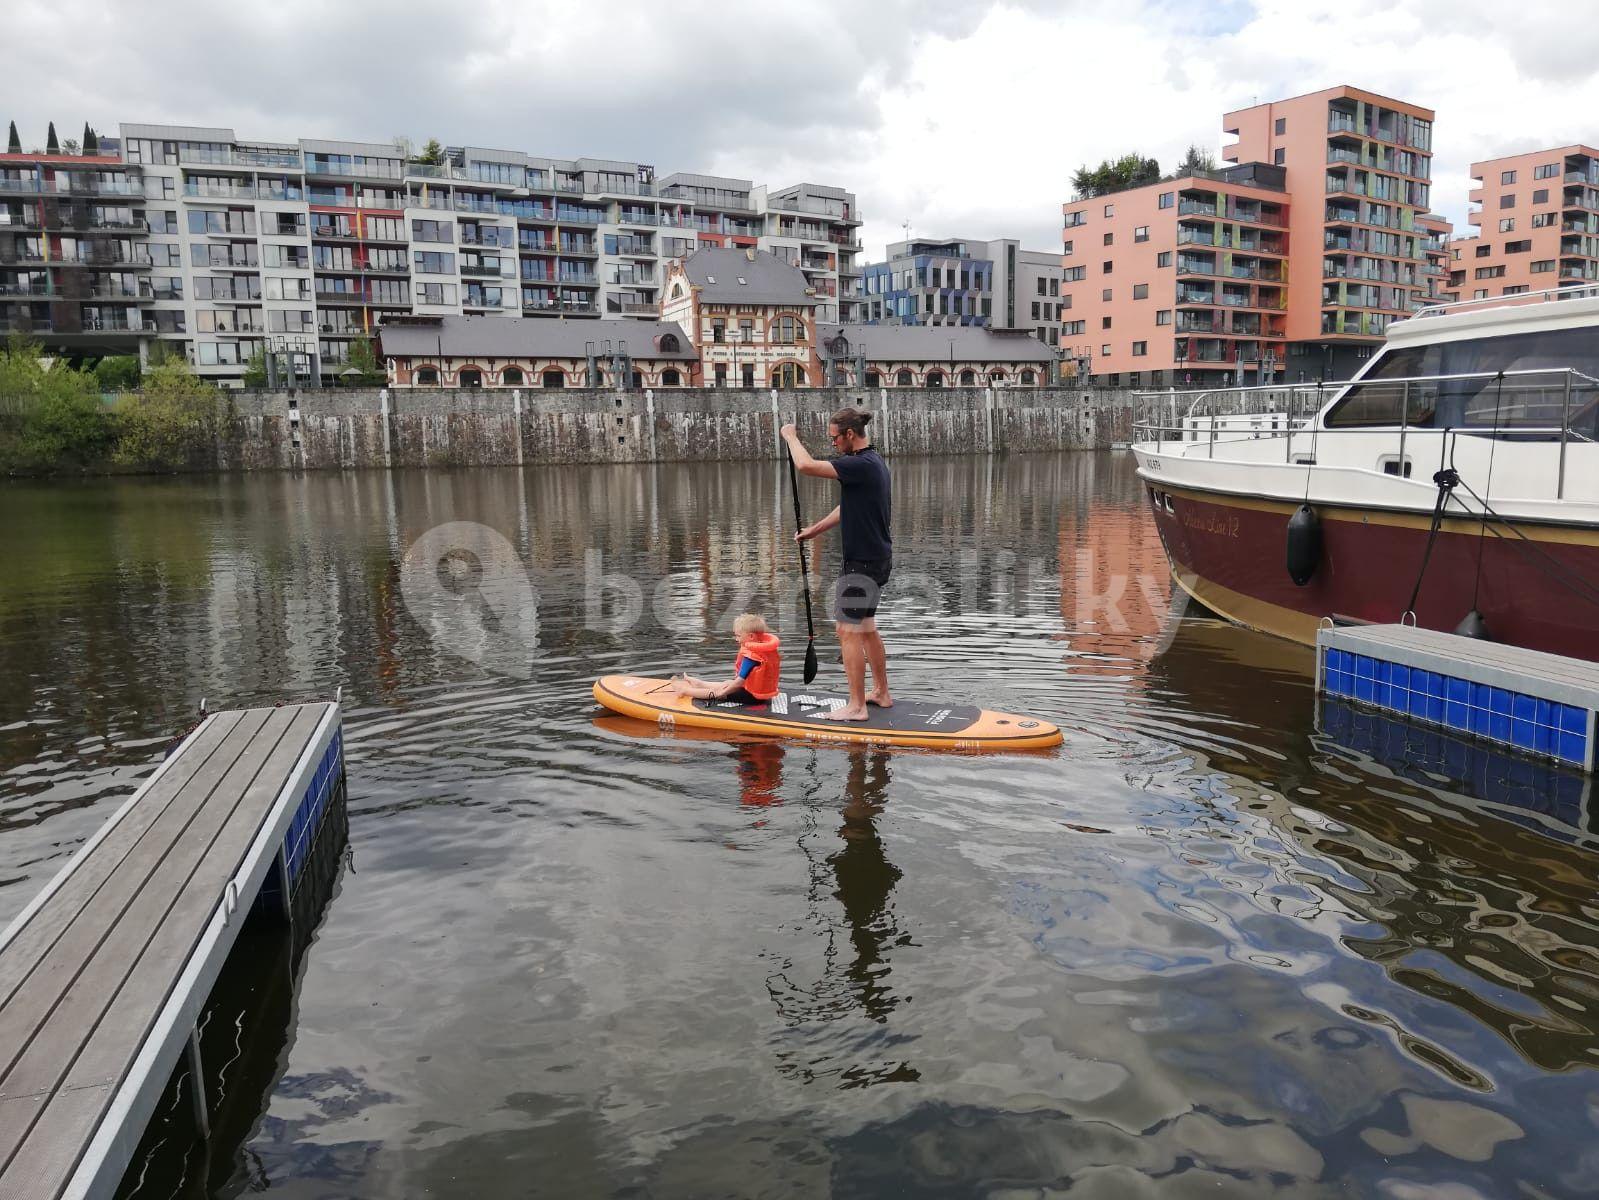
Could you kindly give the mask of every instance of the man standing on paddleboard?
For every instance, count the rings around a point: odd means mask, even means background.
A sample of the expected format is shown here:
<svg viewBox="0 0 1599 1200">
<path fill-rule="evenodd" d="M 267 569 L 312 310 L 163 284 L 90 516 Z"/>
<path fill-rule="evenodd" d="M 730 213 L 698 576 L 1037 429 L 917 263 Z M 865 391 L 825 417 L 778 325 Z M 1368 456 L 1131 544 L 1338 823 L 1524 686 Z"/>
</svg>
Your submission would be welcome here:
<svg viewBox="0 0 1599 1200">
<path fill-rule="evenodd" d="M 834 620 L 840 638 L 849 689 L 849 703 L 828 715 L 832 720 L 861 721 L 869 719 L 869 706 L 892 707 L 886 667 L 886 652 L 875 621 L 880 596 L 892 568 L 890 470 L 872 445 L 866 431 L 872 414 L 853 408 L 842 408 L 829 419 L 828 433 L 838 457 L 818 461 L 807 452 L 791 423 L 781 428 L 797 470 L 805 475 L 836 479 L 841 489 L 839 505 L 826 516 L 796 534 L 796 541 L 807 541 L 838 525 L 841 530 L 843 564 L 835 591 Z M 868 694 L 865 681 L 869 664 L 874 687 Z"/>
</svg>

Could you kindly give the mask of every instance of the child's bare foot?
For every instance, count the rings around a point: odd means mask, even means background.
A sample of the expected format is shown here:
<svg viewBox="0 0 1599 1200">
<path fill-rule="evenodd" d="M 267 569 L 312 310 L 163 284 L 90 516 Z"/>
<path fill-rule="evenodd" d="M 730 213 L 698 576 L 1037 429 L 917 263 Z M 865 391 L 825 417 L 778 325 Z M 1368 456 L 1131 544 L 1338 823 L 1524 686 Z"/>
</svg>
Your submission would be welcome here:
<svg viewBox="0 0 1599 1200">
<path fill-rule="evenodd" d="M 838 721 L 863 721 L 868 720 L 870 715 L 864 704 L 858 707 L 847 704 L 824 715 L 820 719 Z"/>
</svg>

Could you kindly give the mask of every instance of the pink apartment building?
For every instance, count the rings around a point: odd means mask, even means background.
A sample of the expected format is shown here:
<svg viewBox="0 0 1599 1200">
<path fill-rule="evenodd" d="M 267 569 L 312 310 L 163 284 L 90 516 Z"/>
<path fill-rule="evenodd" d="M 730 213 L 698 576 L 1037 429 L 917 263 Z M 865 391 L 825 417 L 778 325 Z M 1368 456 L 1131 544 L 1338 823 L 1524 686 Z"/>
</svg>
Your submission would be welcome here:
<svg viewBox="0 0 1599 1200">
<path fill-rule="evenodd" d="M 1576 144 L 1471 164 L 1476 186 L 1467 196 L 1476 207 L 1468 215 L 1468 223 L 1478 228 L 1476 234 L 1451 241 L 1449 289 L 1461 299 L 1481 299 L 1563 287 L 1590 285 L 1599 280 L 1599 150 Z"/>
<path fill-rule="evenodd" d="M 1237 139 L 1222 150 L 1229 169 L 1071 202 L 1065 206 L 1062 349 L 1099 382 L 1153 385 L 1347 378 L 1375 350 L 1390 323 L 1438 299 L 1443 277 L 1429 274 L 1441 267 L 1440 219 L 1429 218 L 1432 110 L 1351 87 L 1342 86 L 1225 114 L 1223 129 Z"/>
</svg>

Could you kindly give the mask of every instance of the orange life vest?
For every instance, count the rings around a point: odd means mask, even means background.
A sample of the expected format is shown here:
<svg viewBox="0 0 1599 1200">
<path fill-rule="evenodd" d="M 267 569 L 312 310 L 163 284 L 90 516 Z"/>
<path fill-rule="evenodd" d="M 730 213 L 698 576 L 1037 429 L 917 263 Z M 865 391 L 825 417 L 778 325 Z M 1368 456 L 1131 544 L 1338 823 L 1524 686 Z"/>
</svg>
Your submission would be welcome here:
<svg viewBox="0 0 1599 1200">
<path fill-rule="evenodd" d="M 741 645 L 739 656 L 735 661 L 734 674 L 738 673 L 742 659 L 749 659 L 756 664 L 742 684 L 745 690 L 758 699 L 768 700 L 775 696 L 780 689 L 779 677 L 781 664 L 780 641 L 776 636 L 769 633 L 755 635 Z"/>
</svg>

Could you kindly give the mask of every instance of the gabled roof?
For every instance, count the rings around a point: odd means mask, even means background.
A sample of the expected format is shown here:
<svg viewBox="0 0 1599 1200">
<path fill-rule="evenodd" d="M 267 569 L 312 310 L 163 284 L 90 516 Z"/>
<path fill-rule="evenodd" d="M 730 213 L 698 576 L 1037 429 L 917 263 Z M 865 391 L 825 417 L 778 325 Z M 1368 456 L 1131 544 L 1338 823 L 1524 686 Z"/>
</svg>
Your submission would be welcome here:
<svg viewBox="0 0 1599 1200">
<path fill-rule="evenodd" d="M 817 323 L 817 342 L 819 350 L 830 346 L 841 333 L 848 342 L 848 351 L 840 357 L 855 357 L 863 352 L 868 362 L 909 362 L 1050 363 L 1056 358 L 1056 351 L 1038 340 L 1030 331 L 1000 332 L 978 326 L 846 325 Z"/>
<path fill-rule="evenodd" d="M 451 315 L 433 318 L 407 318 L 382 324 L 379 333 L 383 354 L 396 357 L 499 358 L 537 358 L 580 359 L 587 356 L 590 346 L 603 356 L 607 341 L 617 350 L 624 341 L 627 354 L 635 360 L 653 359 L 691 361 L 697 357 L 687 335 L 677 323 L 639 320 L 601 320 L 567 321 L 557 319 Z M 660 350 L 660 338 L 666 334 L 676 335 L 678 350 Z"/>
<path fill-rule="evenodd" d="M 814 305 L 820 301 L 809 292 L 803 272 L 767 251 L 706 247 L 698 250 L 683 260 L 683 268 L 690 283 L 699 288 L 702 303 Z"/>
</svg>

